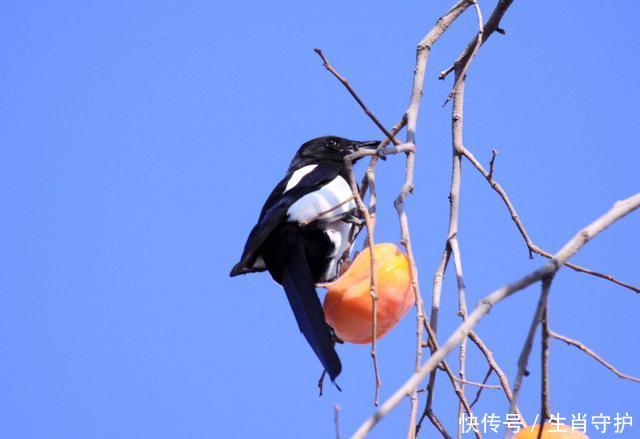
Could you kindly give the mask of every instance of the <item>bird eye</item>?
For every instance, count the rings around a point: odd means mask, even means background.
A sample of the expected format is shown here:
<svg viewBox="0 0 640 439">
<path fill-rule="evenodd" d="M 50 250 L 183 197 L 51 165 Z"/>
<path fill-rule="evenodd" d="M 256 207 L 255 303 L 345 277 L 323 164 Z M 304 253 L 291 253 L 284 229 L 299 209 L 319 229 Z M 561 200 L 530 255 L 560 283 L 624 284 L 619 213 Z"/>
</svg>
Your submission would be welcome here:
<svg viewBox="0 0 640 439">
<path fill-rule="evenodd" d="M 329 139 L 326 144 L 328 148 L 335 149 L 337 148 L 338 144 L 338 142 L 334 139 Z"/>
</svg>

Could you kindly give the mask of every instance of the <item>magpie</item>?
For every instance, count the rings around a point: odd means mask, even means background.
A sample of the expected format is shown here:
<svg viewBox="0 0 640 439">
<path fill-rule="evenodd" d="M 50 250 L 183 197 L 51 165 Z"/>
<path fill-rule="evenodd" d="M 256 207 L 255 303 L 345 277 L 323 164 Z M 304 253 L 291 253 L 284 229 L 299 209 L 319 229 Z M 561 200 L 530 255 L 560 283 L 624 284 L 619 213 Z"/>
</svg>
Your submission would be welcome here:
<svg viewBox="0 0 640 439">
<path fill-rule="evenodd" d="M 333 331 L 325 321 L 323 308 L 315 289 L 315 284 L 331 280 L 338 275 L 338 262 L 347 248 L 349 235 L 358 217 L 344 157 L 360 148 L 375 149 L 380 141 L 356 141 L 334 136 L 325 136 L 310 140 L 299 148 L 290 164 L 285 176 L 272 191 L 261 210 L 257 223 L 250 232 L 240 260 L 230 272 L 231 276 L 267 270 L 275 281 L 282 285 L 300 330 L 333 381 L 340 374 L 342 366 L 334 347 Z"/>
</svg>

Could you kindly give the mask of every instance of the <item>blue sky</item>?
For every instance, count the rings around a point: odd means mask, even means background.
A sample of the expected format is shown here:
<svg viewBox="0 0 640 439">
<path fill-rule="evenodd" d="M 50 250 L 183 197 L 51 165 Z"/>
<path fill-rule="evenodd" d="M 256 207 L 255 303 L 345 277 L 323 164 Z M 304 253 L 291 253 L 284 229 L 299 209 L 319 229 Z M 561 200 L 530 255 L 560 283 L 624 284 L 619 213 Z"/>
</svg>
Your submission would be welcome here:
<svg viewBox="0 0 640 439">
<path fill-rule="evenodd" d="M 343 392 L 331 388 L 319 399 L 315 385 L 321 368 L 297 328 L 280 287 L 264 275 L 227 278 L 266 196 L 282 176 L 295 149 L 307 139 L 330 133 L 363 140 L 381 135 L 336 81 L 323 69 L 312 48 L 320 46 L 385 124 L 391 125 L 402 115 L 408 101 L 416 44 L 449 4 L 440 2 L 187 2 L 23 2 L 5 3 L 0 34 L 0 204 L 0 436 L 10 438 L 333 437 L 333 404 L 341 404 L 341 430 L 350 434 L 372 410 L 373 378 L 367 346 L 341 346 Z M 638 191 L 640 87 L 635 77 L 640 64 L 635 54 L 640 7 L 636 2 L 565 2 L 515 2 L 502 23 L 508 35 L 493 35 L 469 70 L 465 112 L 465 144 L 487 165 L 493 147 L 499 150 L 495 177 L 504 185 L 536 244 L 552 252 L 617 200 Z M 436 80 L 474 33 L 475 17 L 469 10 L 435 47 L 429 65 L 419 124 L 415 195 L 407 202 L 423 291 L 426 299 L 446 235 L 450 162 L 450 108 L 439 107 L 453 84 Z M 640 375 L 637 332 L 638 295 L 603 281 L 563 269 L 554 283 L 551 298 L 551 327 L 557 331 L 582 340 L 625 372 Z M 541 265 L 540 257 L 529 261 L 524 244 L 498 198 L 465 162 L 459 235 L 470 305 L 495 288 Z M 573 348 L 553 342 L 551 354 L 552 409 L 562 415 L 628 412 L 640 420 L 639 385 L 622 381 Z M 477 328 L 511 378 L 538 293 L 533 287 L 501 304 Z M 640 242 L 640 215 L 628 217 L 591 243 L 574 260 L 640 285 L 636 250 Z M 378 345 L 384 399 L 412 373 L 415 317 L 412 313 Z M 398 226 L 392 203 L 402 181 L 402 161 L 395 157 L 379 167 L 379 240 L 398 242 Z M 521 398 L 521 407 L 530 421 L 539 407 L 537 345 Z M 372 437 L 397 437 L 407 434 L 409 403 L 405 402 L 373 431 Z M 441 378 L 434 408 L 447 427 L 454 431 L 457 411 L 449 384 Z M 454 279 L 448 271 L 443 296 L 441 339 L 457 326 Z M 505 416 L 506 403 L 497 390 L 487 390 L 476 410 Z M 471 348 L 468 378 L 481 381 L 487 367 Z M 487 17 L 495 2 L 480 1 Z"/>
</svg>

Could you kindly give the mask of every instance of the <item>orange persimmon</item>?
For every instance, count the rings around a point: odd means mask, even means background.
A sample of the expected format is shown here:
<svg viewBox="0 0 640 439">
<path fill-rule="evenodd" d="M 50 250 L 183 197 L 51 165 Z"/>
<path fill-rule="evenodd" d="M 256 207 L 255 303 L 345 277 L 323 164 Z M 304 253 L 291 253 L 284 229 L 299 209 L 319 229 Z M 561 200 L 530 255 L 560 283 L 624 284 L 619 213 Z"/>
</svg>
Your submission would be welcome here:
<svg viewBox="0 0 640 439">
<path fill-rule="evenodd" d="M 372 342 L 372 302 L 370 294 L 370 285 L 371 271 L 370 252 L 368 248 L 360 253 L 342 276 L 328 286 L 328 291 L 323 303 L 326 321 L 334 330 L 337 336 L 343 341 L 362 344 Z M 408 258 L 394 243 L 381 243 L 374 246 L 374 256 L 376 279 L 376 288 L 378 296 L 376 308 L 377 326 L 376 337 L 379 338 L 386 334 L 407 312 L 414 303 L 415 298 L 412 286 Z"/>
<path fill-rule="evenodd" d="M 542 435 L 542 439 L 589 439 L 585 434 L 576 431 L 572 431 L 570 426 L 564 425 L 562 424 L 558 425 L 554 422 L 552 423 L 545 423 Z M 530 426 L 524 427 L 517 433 L 513 437 L 513 439 L 538 439 L 539 424 L 534 426 Z M 556 431 L 558 430 L 564 430 L 562 431 Z"/>
</svg>

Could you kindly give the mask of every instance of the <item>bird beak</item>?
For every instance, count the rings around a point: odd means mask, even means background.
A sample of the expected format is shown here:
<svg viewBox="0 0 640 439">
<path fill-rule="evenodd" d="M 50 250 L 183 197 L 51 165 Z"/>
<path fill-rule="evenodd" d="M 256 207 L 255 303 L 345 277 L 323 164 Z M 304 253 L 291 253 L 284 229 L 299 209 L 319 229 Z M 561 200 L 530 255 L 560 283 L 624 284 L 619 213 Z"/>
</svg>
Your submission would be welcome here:
<svg viewBox="0 0 640 439">
<path fill-rule="evenodd" d="M 353 142 L 353 147 L 354 151 L 356 151 L 361 148 L 372 150 L 376 150 L 379 145 L 380 145 L 381 141 L 377 140 L 371 140 L 369 141 Z M 380 151 L 378 154 L 379 156 L 382 160 L 386 160 L 386 156 Z"/>
<path fill-rule="evenodd" d="M 369 141 L 354 141 L 353 144 L 353 150 L 357 150 L 361 148 L 368 149 L 376 149 L 381 142 L 382 141 L 375 140 L 371 140 Z"/>
</svg>

